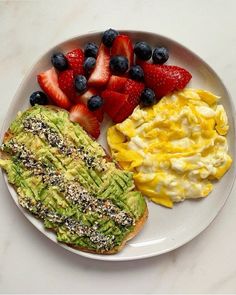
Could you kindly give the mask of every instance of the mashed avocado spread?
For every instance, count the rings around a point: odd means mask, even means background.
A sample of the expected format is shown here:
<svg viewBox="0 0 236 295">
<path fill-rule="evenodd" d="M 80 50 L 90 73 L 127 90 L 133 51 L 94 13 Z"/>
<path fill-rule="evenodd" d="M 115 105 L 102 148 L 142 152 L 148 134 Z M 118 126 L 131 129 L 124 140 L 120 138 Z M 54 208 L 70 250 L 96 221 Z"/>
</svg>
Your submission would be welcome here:
<svg viewBox="0 0 236 295">
<path fill-rule="evenodd" d="M 136 223 L 143 215 L 146 210 L 146 203 L 140 192 L 134 190 L 132 173 L 119 170 L 114 163 L 106 160 L 106 155 L 102 147 L 95 141 L 90 138 L 80 125 L 69 121 L 67 112 L 60 110 L 56 110 L 42 106 L 36 106 L 24 112 L 19 114 L 10 127 L 1 149 L 8 156 L 0 161 L 0 165 L 6 172 L 10 183 L 14 185 L 18 194 L 19 204 L 38 218 L 42 219 L 46 228 L 52 229 L 56 232 L 58 241 L 89 250 L 104 252 L 117 248 L 134 228 Z"/>
</svg>

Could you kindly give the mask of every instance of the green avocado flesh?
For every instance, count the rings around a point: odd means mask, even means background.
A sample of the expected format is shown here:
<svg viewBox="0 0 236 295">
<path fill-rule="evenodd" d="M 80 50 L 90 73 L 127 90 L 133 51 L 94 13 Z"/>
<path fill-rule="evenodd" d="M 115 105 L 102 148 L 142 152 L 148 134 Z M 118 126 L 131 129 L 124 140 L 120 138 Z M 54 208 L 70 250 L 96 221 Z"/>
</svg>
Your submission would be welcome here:
<svg viewBox="0 0 236 295">
<path fill-rule="evenodd" d="M 95 141 L 91 139 L 79 124 L 70 122 L 67 112 L 42 106 L 35 106 L 22 113 L 19 113 L 15 121 L 11 124 L 9 134 L 0 148 L 9 156 L 0 160 L 0 166 L 6 171 L 9 182 L 14 185 L 18 194 L 18 203 L 35 216 L 43 221 L 46 228 L 54 230 L 57 236 L 58 241 L 100 253 L 115 249 L 121 244 L 128 234 L 134 230 L 135 225 L 142 216 L 146 210 L 146 203 L 140 192 L 134 190 L 134 184 L 131 173 L 118 169 L 114 163 L 106 159 L 106 155 L 102 147 Z"/>
</svg>

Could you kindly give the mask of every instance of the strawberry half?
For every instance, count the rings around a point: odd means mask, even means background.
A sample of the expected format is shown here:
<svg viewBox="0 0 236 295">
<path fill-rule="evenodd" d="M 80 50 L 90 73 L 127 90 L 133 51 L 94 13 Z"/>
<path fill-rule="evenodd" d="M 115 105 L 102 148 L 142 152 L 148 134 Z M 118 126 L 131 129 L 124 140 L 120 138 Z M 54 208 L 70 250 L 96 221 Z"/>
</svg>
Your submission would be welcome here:
<svg viewBox="0 0 236 295">
<path fill-rule="evenodd" d="M 113 90 L 119 92 L 121 92 L 122 93 L 124 89 L 126 81 L 127 81 L 127 78 L 125 77 L 123 77 L 112 75 L 109 80 L 108 84 L 107 85 L 107 89 Z"/>
<path fill-rule="evenodd" d="M 69 68 L 73 70 L 75 75 L 84 75 L 84 70 L 83 66 L 84 60 L 84 53 L 82 49 L 78 48 L 79 49 L 75 49 L 67 53 L 66 56 L 69 66 Z"/>
<path fill-rule="evenodd" d="M 94 95 L 98 95 L 99 93 L 96 89 L 92 88 L 89 89 L 84 93 L 80 96 L 79 97 L 79 102 L 80 102 L 86 105 L 87 107 L 87 103 L 90 98 Z M 103 107 L 101 107 L 95 111 L 91 112 L 95 115 L 99 122 L 101 122 L 103 121 L 104 113 Z"/>
<path fill-rule="evenodd" d="M 134 54 L 132 42 L 128 36 L 126 35 L 118 35 L 115 39 L 112 46 L 111 53 L 112 56 L 117 55 L 121 55 L 125 56 L 128 60 L 129 67 L 133 64 L 134 56 Z"/>
<path fill-rule="evenodd" d="M 76 103 L 78 99 L 78 95 L 75 88 L 74 83 L 74 71 L 72 70 L 66 70 L 58 73 L 58 81 L 60 89 L 62 90 L 73 103 Z"/>
<path fill-rule="evenodd" d="M 123 93 L 128 94 L 129 94 L 128 100 L 130 104 L 134 106 L 134 108 L 139 104 L 140 100 L 141 93 L 143 90 L 145 86 L 144 87 L 144 83 L 132 80 L 133 79 L 127 79 L 127 80 L 124 87 Z"/>
<path fill-rule="evenodd" d="M 100 87 L 106 85 L 111 75 L 109 66 L 110 58 L 110 50 L 102 44 L 101 44 L 99 48 L 98 54 L 95 67 L 88 81 L 88 84 L 93 87 Z"/>
<path fill-rule="evenodd" d="M 180 90 L 184 88 L 188 83 L 193 76 L 186 70 L 182 68 L 177 66 L 163 65 L 158 65 L 141 62 L 140 64 L 144 71 L 145 81 L 146 87 L 153 89 L 157 98 L 160 98 L 176 90 Z"/>
<path fill-rule="evenodd" d="M 57 74 L 54 68 L 52 66 L 52 68 L 48 70 L 37 75 L 37 79 L 39 84 L 42 89 L 52 100 L 56 105 L 60 107 L 65 109 L 69 109 L 71 107 L 71 103 L 69 99 L 66 95 L 59 87 Z"/>
<path fill-rule="evenodd" d="M 112 90 L 106 90 L 102 92 L 101 96 L 103 97 L 104 101 L 104 109 L 106 113 L 110 116 L 110 118 L 114 120 L 114 119 L 117 114 L 128 98 L 128 94 L 122 94 Z"/>
<path fill-rule="evenodd" d="M 119 123 L 126 119 L 127 117 L 131 115 L 136 106 L 139 104 L 140 100 L 141 92 L 142 92 L 144 88 L 144 84 L 140 82 L 135 81 L 130 79 L 127 79 L 127 80 L 124 87 L 123 93 L 129 96 L 127 98 L 126 100 L 122 105 L 120 109 L 117 113 L 113 120 L 115 123 Z"/>
<path fill-rule="evenodd" d="M 98 93 L 98 91 L 94 88 L 89 88 L 88 90 L 81 95 L 79 97 L 79 102 L 83 103 L 83 104 L 87 105 L 88 100 L 92 97 L 90 96 L 97 95 Z"/>
<path fill-rule="evenodd" d="M 72 122 L 75 122 L 80 124 L 91 136 L 95 138 L 95 139 L 99 137 L 100 133 L 100 125 L 97 119 L 93 113 L 83 104 L 80 103 L 73 106 L 70 111 L 69 118 Z"/>
</svg>

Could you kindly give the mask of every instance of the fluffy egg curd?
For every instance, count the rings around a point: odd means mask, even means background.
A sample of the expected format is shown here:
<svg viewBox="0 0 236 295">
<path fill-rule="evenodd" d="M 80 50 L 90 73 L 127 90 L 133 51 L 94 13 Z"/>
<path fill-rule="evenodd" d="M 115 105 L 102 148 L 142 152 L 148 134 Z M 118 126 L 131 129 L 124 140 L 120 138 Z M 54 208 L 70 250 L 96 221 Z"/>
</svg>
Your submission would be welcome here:
<svg viewBox="0 0 236 295">
<path fill-rule="evenodd" d="M 179 202 L 188 199 L 205 197 L 214 189 L 211 181 L 220 179 L 231 166 L 232 160 L 228 153 L 228 148 L 226 136 L 229 127 L 226 113 L 222 105 L 217 104 L 219 97 L 207 91 L 198 89 L 186 89 L 162 98 L 155 106 L 143 108 L 137 107 L 131 116 L 121 123 L 114 125 L 108 129 L 107 138 L 113 157 L 125 170 L 133 172 L 136 187 L 154 202 L 172 208 L 174 202 Z"/>
</svg>

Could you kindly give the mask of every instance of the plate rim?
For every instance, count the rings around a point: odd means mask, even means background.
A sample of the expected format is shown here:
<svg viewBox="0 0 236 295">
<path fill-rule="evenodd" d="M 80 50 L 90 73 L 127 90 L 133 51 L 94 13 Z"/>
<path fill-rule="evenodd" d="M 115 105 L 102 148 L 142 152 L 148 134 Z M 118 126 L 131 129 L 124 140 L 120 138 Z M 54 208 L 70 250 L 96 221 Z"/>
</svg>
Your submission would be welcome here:
<svg viewBox="0 0 236 295">
<path fill-rule="evenodd" d="M 22 208 L 20 206 L 13 196 L 11 192 L 12 187 L 9 183 L 5 172 L 1 168 L 1 173 L 10 195 L 15 204 L 28 221 L 39 231 L 46 237 L 53 242 L 66 250 L 68 250 L 72 253 L 88 258 L 101 261 L 116 262 L 137 260 L 155 257 L 175 250 L 191 241 L 207 229 L 219 214 L 224 207 L 233 189 L 236 177 L 236 173 L 235 172 L 230 187 L 229 192 L 220 208 L 216 212 L 212 218 L 207 223 L 207 225 L 202 225 L 194 236 L 187 238 L 177 245 L 176 246 L 167 248 L 161 251 L 148 253 L 147 254 L 125 257 L 116 256 L 116 254 L 112 255 L 106 255 L 94 254 L 73 249 L 65 244 L 57 242 L 47 235 L 44 228 L 42 230 L 32 222 L 29 214 Z M 86 33 L 75 35 L 60 42 L 52 46 L 47 50 L 40 54 L 37 58 L 27 70 L 20 83 L 16 88 L 15 94 L 13 95 L 5 116 L 2 122 L 2 126 L 0 132 L 0 138 L 2 143 L 6 128 L 6 126 L 10 124 L 6 122 L 12 109 L 18 93 L 28 78 L 30 73 L 43 57 L 48 54 L 57 47 L 60 47 L 69 42 L 75 41 L 79 38 L 89 38 L 100 34 L 104 31 L 97 30 L 93 30 Z M 236 138 L 236 128 L 235 107 L 230 93 L 224 83 L 224 80 L 216 72 L 212 66 L 211 66 L 196 53 L 181 43 L 167 36 L 152 31 L 134 30 L 117 30 L 121 33 L 126 34 L 144 34 L 153 35 L 159 38 L 165 39 L 183 49 L 188 51 L 199 60 L 209 71 L 211 73 L 219 80 L 224 91 L 227 95 L 229 99 L 229 104 L 231 109 L 233 128 L 233 134 Z M 234 162 L 236 158 L 236 147 L 232 152 Z M 230 168 L 236 171 L 236 167 L 234 165 Z"/>
</svg>

